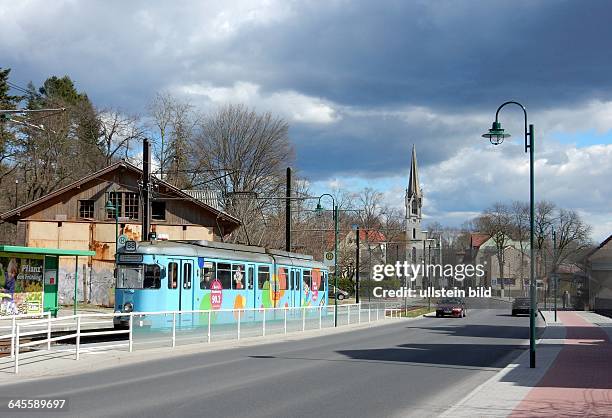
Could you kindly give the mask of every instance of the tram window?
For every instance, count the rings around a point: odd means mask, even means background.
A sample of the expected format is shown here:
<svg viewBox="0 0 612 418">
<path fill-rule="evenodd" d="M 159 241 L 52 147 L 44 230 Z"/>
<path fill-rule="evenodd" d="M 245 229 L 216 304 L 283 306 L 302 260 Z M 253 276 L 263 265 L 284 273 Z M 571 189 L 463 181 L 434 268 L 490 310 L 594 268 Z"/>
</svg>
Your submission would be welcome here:
<svg viewBox="0 0 612 418">
<path fill-rule="evenodd" d="M 289 287 L 288 285 L 289 290 L 293 290 L 294 289 L 294 285 L 296 278 L 295 271 L 291 269 L 290 274 Z"/>
<path fill-rule="evenodd" d="M 278 270 L 278 276 L 279 286 L 280 290 L 286 290 L 288 289 L 287 282 L 288 276 L 288 272 L 286 267 L 279 267 Z"/>
<path fill-rule="evenodd" d="M 231 289 L 232 274 L 231 269 L 231 264 L 227 263 L 217 263 L 217 278 L 221 283 L 223 289 Z"/>
<path fill-rule="evenodd" d="M 319 290 L 325 291 L 327 283 L 328 279 L 328 273 L 326 272 L 324 272 L 322 278 Z"/>
<path fill-rule="evenodd" d="M 192 265 L 189 263 L 185 263 L 183 266 L 183 289 L 191 289 L 192 277 Z"/>
<path fill-rule="evenodd" d="M 263 289 L 264 283 L 270 279 L 270 268 L 267 266 L 258 266 L 258 289 Z"/>
<path fill-rule="evenodd" d="M 141 289 L 143 285 L 142 280 L 142 265 L 119 265 L 117 271 L 117 275 L 116 288 Z"/>
<path fill-rule="evenodd" d="M 161 286 L 161 280 L 160 269 L 159 265 L 145 265 L 144 272 L 143 288 L 150 289 L 159 289 Z"/>
<path fill-rule="evenodd" d="M 245 268 L 243 264 L 232 264 L 232 288 L 238 290 L 244 289 L 244 276 Z"/>
<path fill-rule="evenodd" d="M 168 264 L 168 288 L 171 289 L 176 289 L 178 285 L 178 264 L 174 262 L 172 262 Z"/>
<path fill-rule="evenodd" d="M 212 282 L 216 277 L 216 262 L 204 262 L 204 266 L 201 270 L 200 285 L 200 289 L 209 289 Z"/>
<path fill-rule="evenodd" d="M 248 269 L 247 282 L 247 286 L 249 290 L 253 289 L 254 275 L 254 268 L 251 266 L 249 266 Z"/>
<path fill-rule="evenodd" d="M 311 289 L 311 271 L 309 270 L 304 270 L 303 273 L 303 285 L 302 287 L 304 291 L 307 291 L 307 289 Z"/>
</svg>

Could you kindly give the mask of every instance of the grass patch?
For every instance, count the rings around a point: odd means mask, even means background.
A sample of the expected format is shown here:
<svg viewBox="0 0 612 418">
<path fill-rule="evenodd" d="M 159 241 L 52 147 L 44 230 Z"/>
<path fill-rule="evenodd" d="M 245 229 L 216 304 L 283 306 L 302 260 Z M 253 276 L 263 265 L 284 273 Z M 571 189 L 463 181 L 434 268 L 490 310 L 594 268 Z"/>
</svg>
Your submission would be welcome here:
<svg viewBox="0 0 612 418">
<path fill-rule="evenodd" d="M 435 308 L 430 308 L 424 307 L 422 308 L 418 308 L 409 310 L 406 312 L 402 312 L 400 316 L 403 317 L 416 317 L 427 314 L 433 312 L 435 312 Z"/>
</svg>

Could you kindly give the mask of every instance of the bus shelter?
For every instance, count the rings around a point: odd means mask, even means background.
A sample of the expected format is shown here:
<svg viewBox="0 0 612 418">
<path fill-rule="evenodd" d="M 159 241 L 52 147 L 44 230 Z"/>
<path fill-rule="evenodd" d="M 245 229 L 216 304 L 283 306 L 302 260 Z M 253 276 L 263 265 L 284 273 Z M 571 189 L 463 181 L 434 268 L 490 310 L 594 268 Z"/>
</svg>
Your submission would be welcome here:
<svg viewBox="0 0 612 418">
<path fill-rule="evenodd" d="M 58 302 L 59 257 L 76 257 L 74 277 L 74 308 L 75 314 L 77 306 L 78 274 L 78 256 L 95 256 L 95 251 L 0 245 L 0 316 L 24 314 L 41 314 L 48 311 L 55 317 L 59 309 Z"/>
</svg>

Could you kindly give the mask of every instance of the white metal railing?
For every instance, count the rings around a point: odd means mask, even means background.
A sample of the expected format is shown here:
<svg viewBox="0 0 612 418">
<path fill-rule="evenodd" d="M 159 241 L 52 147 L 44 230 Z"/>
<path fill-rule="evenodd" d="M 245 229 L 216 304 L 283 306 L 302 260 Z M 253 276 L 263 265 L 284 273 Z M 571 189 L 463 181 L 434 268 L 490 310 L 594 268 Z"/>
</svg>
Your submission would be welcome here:
<svg viewBox="0 0 612 418">
<path fill-rule="evenodd" d="M 162 342 L 174 348 L 179 340 L 184 341 L 193 340 L 211 342 L 214 336 L 226 337 L 238 341 L 245 336 L 265 336 L 273 333 L 285 335 L 291 332 L 330 328 L 377 321 L 389 318 L 398 318 L 401 308 L 389 307 L 384 303 L 368 304 L 366 309 L 360 304 L 343 304 L 337 306 L 338 311 L 336 316 L 334 305 L 301 307 L 257 308 L 177 311 L 81 314 L 52 318 L 48 315 L 45 319 L 23 323 L 15 323 L 11 336 L 11 350 L 15 373 L 19 372 L 20 352 L 24 348 L 46 345 L 46 351 L 51 351 L 51 343 L 71 339 L 75 339 L 75 360 L 80 358 L 82 336 L 98 336 L 118 334 L 127 334 L 129 340 L 120 344 L 127 347 L 129 352 L 133 352 L 135 339 L 143 345 Z M 108 324 L 108 318 L 121 317 L 122 322 L 127 322 L 127 329 L 82 332 L 83 325 Z M 52 336 L 53 326 L 70 321 L 74 330 L 62 329 L 62 335 Z M 135 334 L 140 329 L 152 329 L 149 336 L 140 342 Z M 24 337 L 37 338 L 33 341 L 21 342 Z M 213 323 L 222 315 L 226 316 L 218 323 Z M 106 317 L 106 322 L 99 320 Z M 151 327 L 147 328 L 146 321 Z"/>
<path fill-rule="evenodd" d="M 22 314 L 7 316 L 1 316 L 0 320 L 12 321 L 10 325 L 0 325 L 0 330 L 6 329 L 10 329 L 12 331 L 8 334 L 0 334 L 0 341 L 6 339 L 10 339 L 10 358 L 13 359 L 15 354 L 15 341 L 17 325 L 17 320 L 44 317 L 51 319 L 51 312 L 45 312 L 40 314 Z"/>
</svg>

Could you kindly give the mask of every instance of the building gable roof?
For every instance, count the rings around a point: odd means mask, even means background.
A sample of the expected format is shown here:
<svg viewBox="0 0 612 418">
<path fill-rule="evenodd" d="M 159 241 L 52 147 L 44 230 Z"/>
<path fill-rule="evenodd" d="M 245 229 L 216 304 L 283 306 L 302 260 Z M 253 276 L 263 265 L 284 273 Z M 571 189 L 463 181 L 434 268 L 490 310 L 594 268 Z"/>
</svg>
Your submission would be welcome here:
<svg viewBox="0 0 612 418">
<path fill-rule="evenodd" d="M 121 160 L 57 190 L 2 214 L 0 214 L 0 220 L 11 222 L 16 222 L 22 212 L 33 209 L 56 197 L 68 192 L 102 176 L 113 172 L 120 169 L 127 169 L 137 175 L 142 176 L 142 170 L 134 165 L 124 160 Z M 176 195 L 212 213 L 219 219 L 231 225 L 233 229 L 241 225 L 241 221 L 233 216 L 194 197 L 174 186 L 152 175 L 151 178 L 152 183 L 163 186 Z"/>
</svg>

